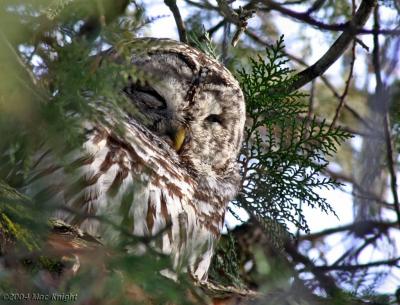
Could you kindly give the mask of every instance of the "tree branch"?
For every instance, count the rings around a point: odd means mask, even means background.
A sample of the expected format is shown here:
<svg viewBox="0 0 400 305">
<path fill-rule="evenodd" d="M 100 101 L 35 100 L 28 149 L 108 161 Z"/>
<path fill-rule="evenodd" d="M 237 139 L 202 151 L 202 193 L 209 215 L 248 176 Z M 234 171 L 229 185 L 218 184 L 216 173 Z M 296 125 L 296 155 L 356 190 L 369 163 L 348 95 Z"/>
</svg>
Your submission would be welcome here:
<svg viewBox="0 0 400 305">
<path fill-rule="evenodd" d="M 373 129 L 365 119 L 353 108 L 352 107 L 345 103 L 343 106 L 344 108 L 369 130 L 373 130 Z M 322 81 L 325 85 L 332 93 L 337 100 L 339 101 L 341 100 L 341 96 L 330 82 L 325 76 L 321 75 L 320 77 Z M 264 46 L 268 45 L 269 43 L 265 41 L 264 41 L 253 32 L 251 31 L 252 30 L 246 29 L 245 33 L 249 38 L 258 43 Z M 290 59 L 303 66 L 308 67 L 310 67 L 303 60 L 298 57 L 288 53 L 285 51 L 286 56 Z M 363 136 L 367 136 L 362 133 L 358 132 L 354 132 L 357 134 Z"/>
<path fill-rule="evenodd" d="M 337 108 L 333 119 L 332 120 L 330 127 L 331 128 L 335 127 L 336 121 L 338 120 L 340 113 L 342 109 L 345 104 L 345 99 L 348 93 L 348 92 L 353 74 L 353 71 L 356 58 L 355 50 L 356 48 L 356 39 L 353 40 L 353 41 L 351 53 L 352 58 L 351 60 L 349 72 L 348 77 L 345 83 L 345 87 L 343 92 L 341 96 L 339 98 L 339 104 Z M 352 0 L 352 15 L 354 19 L 355 9 L 355 0 Z"/>
<path fill-rule="evenodd" d="M 314 233 L 307 235 L 300 236 L 300 240 L 316 240 L 325 236 L 346 231 L 350 231 L 355 232 L 359 236 L 367 235 L 368 234 L 375 230 L 383 231 L 383 232 L 394 226 L 398 222 L 387 222 L 368 220 L 360 221 L 347 225 L 326 229 L 319 232 Z"/>
<path fill-rule="evenodd" d="M 237 29 L 234 35 L 233 34 L 232 43 L 231 41 L 232 46 L 236 46 L 236 45 L 239 40 L 240 36 L 245 30 L 247 26 L 247 20 L 253 16 L 255 10 L 245 9 L 241 7 L 240 8 L 237 12 L 231 8 L 225 0 L 217 0 L 218 5 L 220 10 L 220 12 L 227 20 L 231 22 L 237 26 Z"/>
<path fill-rule="evenodd" d="M 314 266 L 315 270 L 326 271 L 338 270 L 345 271 L 353 271 L 361 269 L 365 269 L 373 267 L 386 266 L 398 266 L 399 260 L 400 262 L 400 257 L 397 257 L 392 259 L 386 260 L 382 260 L 368 263 L 364 264 L 344 265 L 319 266 Z"/>
<path fill-rule="evenodd" d="M 288 16 L 301 22 L 308 24 L 321 30 L 336 31 L 342 31 L 346 29 L 349 24 L 349 22 L 330 24 L 319 21 L 310 16 L 310 12 L 311 13 L 315 11 L 314 4 L 310 9 L 305 12 L 297 12 L 282 6 L 282 3 L 277 3 L 271 0 L 262 0 L 269 8 L 261 8 L 261 10 L 274 10 L 279 12 L 283 15 Z M 357 34 L 367 35 L 371 34 L 388 35 L 392 36 L 400 34 L 400 30 L 398 26 L 392 29 L 378 29 L 380 30 L 372 29 L 366 29 L 359 27 L 357 30 Z M 315 4 L 321 1 L 317 0 Z M 316 9 L 319 9 L 317 5 Z"/>
<path fill-rule="evenodd" d="M 271 0 L 263 0 L 262 2 L 266 5 L 268 10 L 273 10 L 277 11 L 286 16 L 288 16 L 301 21 L 301 22 L 309 24 L 320 29 L 335 31 L 341 31 L 345 30 L 349 23 L 327 24 L 319 21 L 312 18 L 308 12 L 297 12 L 282 6 L 282 5 Z M 266 8 L 262 8 L 265 10 Z"/>
<path fill-rule="evenodd" d="M 315 78 L 321 75 L 341 56 L 357 33 L 357 29 L 365 24 L 373 9 L 377 4 L 377 0 L 363 0 L 359 8 L 345 30 L 328 50 L 318 61 L 308 68 L 297 74 L 298 78 L 294 83 L 290 89 L 290 91 L 297 90 Z"/>
<path fill-rule="evenodd" d="M 172 13 L 174 17 L 177 27 L 180 41 L 186 43 L 188 42 L 188 39 L 186 29 L 181 15 L 178 7 L 176 3 L 176 0 L 164 0 L 164 3 L 168 6 Z"/>
<path fill-rule="evenodd" d="M 380 57 L 380 52 L 379 39 L 378 34 L 374 34 L 373 39 L 374 43 L 373 56 L 373 64 L 375 75 L 376 83 L 375 98 L 383 103 L 384 113 L 384 127 L 383 125 L 385 140 L 388 165 L 390 177 L 390 185 L 393 197 L 394 202 L 394 206 L 397 217 L 398 224 L 400 228 L 400 207 L 399 198 L 397 190 L 397 178 L 396 174 L 394 156 L 394 152 L 393 145 L 391 137 L 391 126 L 389 112 L 389 100 L 388 96 L 385 92 L 385 86 L 382 80 L 381 74 Z M 377 32 L 379 29 L 379 12 L 377 6 L 374 11 L 374 28 Z"/>
</svg>

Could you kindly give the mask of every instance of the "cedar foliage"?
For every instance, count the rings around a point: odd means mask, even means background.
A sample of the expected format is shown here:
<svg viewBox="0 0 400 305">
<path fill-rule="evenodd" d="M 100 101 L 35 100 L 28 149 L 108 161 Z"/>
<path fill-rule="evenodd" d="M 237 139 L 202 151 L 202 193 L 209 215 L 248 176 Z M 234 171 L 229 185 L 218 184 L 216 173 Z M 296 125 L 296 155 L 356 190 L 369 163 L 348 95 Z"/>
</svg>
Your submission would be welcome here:
<svg viewBox="0 0 400 305">
<path fill-rule="evenodd" d="M 326 213 L 335 213 L 327 202 L 317 191 L 323 188 L 332 189 L 340 185 L 331 178 L 323 177 L 321 173 L 328 165 L 328 157 L 335 153 L 338 145 L 352 136 L 339 128 L 332 128 L 323 121 L 319 123 L 315 116 L 307 117 L 307 107 L 303 99 L 306 95 L 298 91 L 291 92 L 287 90 L 295 80 L 293 73 L 287 66 L 288 60 L 284 54 L 284 43 L 282 35 L 275 45 L 266 48 L 265 60 L 261 54 L 256 59 L 250 58 L 251 65 L 249 73 L 244 69 L 238 71 L 246 101 L 248 118 L 245 130 L 245 140 L 239 161 L 242 166 L 242 191 L 235 203 L 244 208 L 258 219 L 275 221 L 287 229 L 287 222 L 293 223 L 299 229 L 310 232 L 302 210 L 305 204 Z"/>
</svg>

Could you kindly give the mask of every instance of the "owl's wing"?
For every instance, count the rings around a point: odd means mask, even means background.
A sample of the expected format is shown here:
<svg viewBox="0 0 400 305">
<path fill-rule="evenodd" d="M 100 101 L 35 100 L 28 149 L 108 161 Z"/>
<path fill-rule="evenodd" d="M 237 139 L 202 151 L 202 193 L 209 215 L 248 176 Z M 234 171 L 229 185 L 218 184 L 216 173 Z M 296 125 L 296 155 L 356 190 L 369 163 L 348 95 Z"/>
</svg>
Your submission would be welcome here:
<svg viewBox="0 0 400 305">
<path fill-rule="evenodd" d="M 180 168 L 179 161 L 166 143 L 133 120 L 124 123 L 124 134 L 118 134 L 111 131 L 109 127 L 102 127 L 85 124 L 86 140 L 81 148 L 66 153 L 60 159 L 50 150 L 43 151 L 38 154 L 30 180 L 30 187 L 31 195 L 44 203 L 51 203 L 64 210 L 59 216 L 70 223 L 81 226 L 90 233 L 95 233 L 97 220 L 83 218 L 112 212 L 118 214 L 118 209 L 124 209 L 121 205 L 125 200 L 130 207 L 135 197 L 151 184 L 170 189 L 171 196 L 181 197 L 184 192 L 187 197 L 192 193 L 192 183 Z M 66 213 L 64 206 L 71 211 Z M 120 212 L 125 213 L 130 210 Z"/>
<path fill-rule="evenodd" d="M 49 150 L 39 155 L 30 184 L 31 194 L 42 204 L 57 208 L 55 216 L 70 224 L 74 225 L 94 236 L 98 236 L 108 243 L 118 241 L 120 237 L 120 227 L 137 236 L 154 236 L 162 230 L 166 230 L 153 243 L 156 249 L 165 254 L 171 255 L 175 269 L 185 268 L 189 265 L 194 275 L 200 279 L 205 279 L 211 260 L 214 245 L 221 229 L 225 205 L 215 212 L 208 199 L 211 194 L 197 192 L 198 184 L 186 171 L 174 150 L 164 141 L 133 120 L 124 122 L 124 134 L 114 133 L 109 127 L 93 126 L 87 123 L 86 130 L 87 136 L 82 148 L 66 154 L 61 163 L 57 162 L 53 153 Z"/>
</svg>

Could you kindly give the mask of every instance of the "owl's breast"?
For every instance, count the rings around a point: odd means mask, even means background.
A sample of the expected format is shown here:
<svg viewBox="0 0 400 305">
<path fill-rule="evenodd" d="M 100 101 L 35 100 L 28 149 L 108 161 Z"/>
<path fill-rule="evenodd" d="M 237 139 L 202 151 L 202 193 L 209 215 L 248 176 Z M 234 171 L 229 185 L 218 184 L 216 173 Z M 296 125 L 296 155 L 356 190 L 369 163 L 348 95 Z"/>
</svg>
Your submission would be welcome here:
<svg viewBox="0 0 400 305">
<path fill-rule="evenodd" d="M 69 153 L 66 159 L 67 166 L 58 165 L 53 155 L 47 152 L 39 157 L 33 176 L 31 189 L 35 190 L 37 196 L 46 193 L 50 202 L 68 207 L 68 211 L 60 210 L 55 215 L 67 222 L 79 227 L 93 236 L 97 236 L 107 243 L 116 243 L 122 235 L 108 224 L 112 223 L 121 227 L 137 236 L 155 236 L 150 245 L 155 249 L 171 256 L 174 269 L 183 271 L 188 267 L 198 279 L 206 279 L 215 243 L 219 236 L 223 221 L 226 202 L 212 191 L 200 185 L 182 166 L 174 153 L 167 144 L 134 122 L 130 122 L 123 137 L 116 135 L 105 128 L 93 128 L 88 134 L 87 140 L 81 149 Z M 100 221 L 102 217 L 107 220 L 106 225 Z"/>
<path fill-rule="evenodd" d="M 163 253 L 171 256 L 175 270 L 183 270 L 188 266 L 193 275 L 202 280 L 206 279 L 212 256 L 215 244 L 219 236 L 223 221 L 224 213 L 224 209 L 220 209 L 220 211 L 212 210 L 208 203 L 202 202 L 195 198 L 194 192 L 185 193 L 181 192 L 182 181 L 176 181 L 172 188 L 171 181 L 164 185 L 159 180 L 157 184 L 151 183 L 135 196 L 135 201 L 130 212 L 134 223 L 133 231 L 135 235 L 156 236 L 153 245 Z M 147 203 L 145 206 L 142 205 L 143 201 Z M 186 185 L 183 189 L 189 188 Z"/>
</svg>

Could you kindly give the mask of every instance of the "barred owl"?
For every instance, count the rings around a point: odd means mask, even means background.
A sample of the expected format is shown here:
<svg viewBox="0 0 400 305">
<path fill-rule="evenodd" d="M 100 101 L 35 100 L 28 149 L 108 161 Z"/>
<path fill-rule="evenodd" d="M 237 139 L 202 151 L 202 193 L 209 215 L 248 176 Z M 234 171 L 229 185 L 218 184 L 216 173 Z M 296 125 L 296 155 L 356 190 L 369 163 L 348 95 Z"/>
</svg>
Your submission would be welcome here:
<svg viewBox="0 0 400 305">
<path fill-rule="evenodd" d="M 142 79 L 131 75 L 124 88 L 119 88 L 121 94 L 128 98 L 133 107 L 130 111 L 121 109 L 122 115 L 115 119 L 104 110 L 104 115 L 110 124 L 88 122 L 84 125 L 86 137 L 82 149 L 69 153 L 62 166 L 55 164 L 51 151 L 42 154 L 37 161 L 34 180 L 37 185 L 36 189 L 51 195 L 53 202 L 61 203 L 69 208 L 71 212 L 59 211 L 57 216 L 91 234 L 106 239 L 116 238 L 115 233 L 94 217 L 88 218 L 81 215 L 103 215 L 114 223 L 125 225 L 132 234 L 139 236 L 149 236 L 160 235 L 153 245 L 155 249 L 171 257 L 175 270 L 187 270 L 200 280 L 206 280 L 214 247 L 222 228 L 227 205 L 237 191 L 239 179 L 236 160 L 241 145 L 245 119 L 245 108 L 243 95 L 238 83 L 230 73 L 221 64 L 189 46 L 172 40 L 146 38 L 131 42 L 130 66 Z M 118 125 L 123 132 L 119 133 L 109 126 Z M 76 169 L 75 175 L 69 175 L 71 168 Z M 119 57 L 116 51 L 109 56 Z"/>
</svg>

